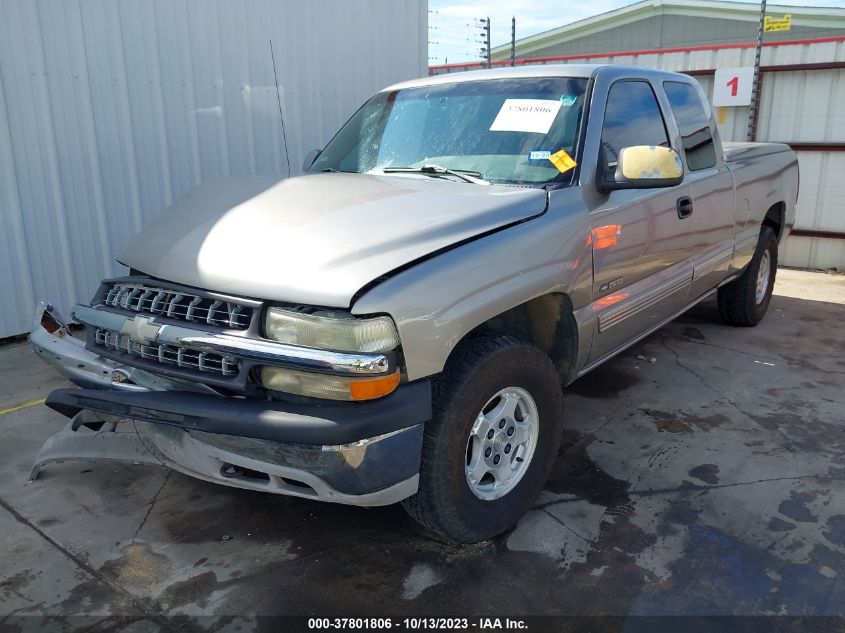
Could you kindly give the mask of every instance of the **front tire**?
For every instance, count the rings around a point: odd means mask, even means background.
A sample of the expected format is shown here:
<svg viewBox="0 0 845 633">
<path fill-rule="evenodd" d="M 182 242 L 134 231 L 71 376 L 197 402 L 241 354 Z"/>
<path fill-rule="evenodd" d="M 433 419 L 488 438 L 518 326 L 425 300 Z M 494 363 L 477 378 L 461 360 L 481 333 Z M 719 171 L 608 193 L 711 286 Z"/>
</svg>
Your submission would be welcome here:
<svg viewBox="0 0 845 633">
<path fill-rule="evenodd" d="M 762 320 L 768 308 L 771 298 L 777 269 L 778 243 L 774 232 L 769 226 L 762 226 L 756 250 L 747 268 L 739 278 L 719 288 L 718 293 L 718 304 L 720 316 L 725 323 L 736 326 L 755 326 Z"/>
<path fill-rule="evenodd" d="M 514 525 L 529 509 L 544 485 L 556 456 L 562 431 L 563 415 L 562 393 L 557 372 L 549 357 L 537 348 L 509 337 L 470 339 L 457 348 L 445 371 L 435 384 L 433 421 L 426 424 L 420 470 L 420 482 L 417 494 L 402 502 L 408 513 L 425 527 L 453 541 L 472 543 L 496 536 Z"/>
</svg>

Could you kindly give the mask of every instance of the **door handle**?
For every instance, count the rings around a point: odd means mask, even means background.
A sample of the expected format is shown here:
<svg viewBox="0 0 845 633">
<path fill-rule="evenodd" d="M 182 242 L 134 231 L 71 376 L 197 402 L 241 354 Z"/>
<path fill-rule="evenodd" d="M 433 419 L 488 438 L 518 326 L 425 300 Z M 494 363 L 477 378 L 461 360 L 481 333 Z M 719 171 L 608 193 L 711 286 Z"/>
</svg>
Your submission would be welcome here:
<svg viewBox="0 0 845 633">
<path fill-rule="evenodd" d="M 689 218 L 692 214 L 694 209 L 693 206 L 693 202 L 691 198 L 685 196 L 678 199 L 676 205 L 678 217 L 681 219 Z"/>
</svg>

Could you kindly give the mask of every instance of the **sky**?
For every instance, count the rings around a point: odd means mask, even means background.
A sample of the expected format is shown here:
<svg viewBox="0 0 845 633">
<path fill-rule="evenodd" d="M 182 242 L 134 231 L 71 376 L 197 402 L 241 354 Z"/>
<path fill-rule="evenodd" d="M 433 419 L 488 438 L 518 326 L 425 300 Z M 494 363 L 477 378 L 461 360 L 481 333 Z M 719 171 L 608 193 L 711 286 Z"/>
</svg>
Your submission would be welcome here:
<svg viewBox="0 0 845 633">
<path fill-rule="evenodd" d="M 518 39 L 632 4 L 634 0 L 508 0 L 429 0 L 429 64 L 457 63 L 479 60 L 482 36 L 475 19 L 489 16 L 491 21 L 491 38 L 493 47 L 510 42 L 512 16 L 516 16 L 516 35 Z M 845 6 L 845 0 L 779 0 L 778 5 L 837 7 Z"/>
</svg>

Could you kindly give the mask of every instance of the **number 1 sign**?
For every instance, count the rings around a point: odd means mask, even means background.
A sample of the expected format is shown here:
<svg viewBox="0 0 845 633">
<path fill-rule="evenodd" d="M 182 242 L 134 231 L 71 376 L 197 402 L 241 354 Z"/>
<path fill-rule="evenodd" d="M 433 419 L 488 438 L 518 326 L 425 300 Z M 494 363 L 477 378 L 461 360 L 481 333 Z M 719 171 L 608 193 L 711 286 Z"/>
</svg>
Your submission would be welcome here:
<svg viewBox="0 0 845 633">
<path fill-rule="evenodd" d="M 731 106 L 748 106 L 751 102 L 753 75 L 754 70 L 751 66 L 741 68 L 727 68 L 717 69 L 715 73 L 713 92 L 713 103 L 714 107 Z"/>
</svg>

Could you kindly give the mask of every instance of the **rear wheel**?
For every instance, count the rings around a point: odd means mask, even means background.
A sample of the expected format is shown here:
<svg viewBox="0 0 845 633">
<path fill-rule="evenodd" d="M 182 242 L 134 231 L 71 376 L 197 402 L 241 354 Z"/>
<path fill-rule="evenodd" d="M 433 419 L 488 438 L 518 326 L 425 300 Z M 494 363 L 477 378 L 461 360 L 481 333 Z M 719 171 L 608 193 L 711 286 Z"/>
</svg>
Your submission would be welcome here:
<svg viewBox="0 0 845 633">
<path fill-rule="evenodd" d="M 777 239 L 772 229 L 767 226 L 763 226 L 754 256 L 743 274 L 739 278 L 718 289 L 718 305 L 721 318 L 728 324 L 739 326 L 754 326 L 761 321 L 768 308 L 770 302 L 777 269 L 778 245 Z"/>
<path fill-rule="evenodd" d="M 402 502 L 409 514 L 424 526 L 454 541 L 475 542 L 493 537 L 513 526 L 531 506 L 545 483 L 556 455 L 562 428 L 562 394 L 557 373 L 549 357 L 538 349 L 509 337 L 468 340 L 462 344 L 435 385 L 433 420 L 426 425 L 420 471 L 420 485 L 418 494 Z"/>
</svg>

